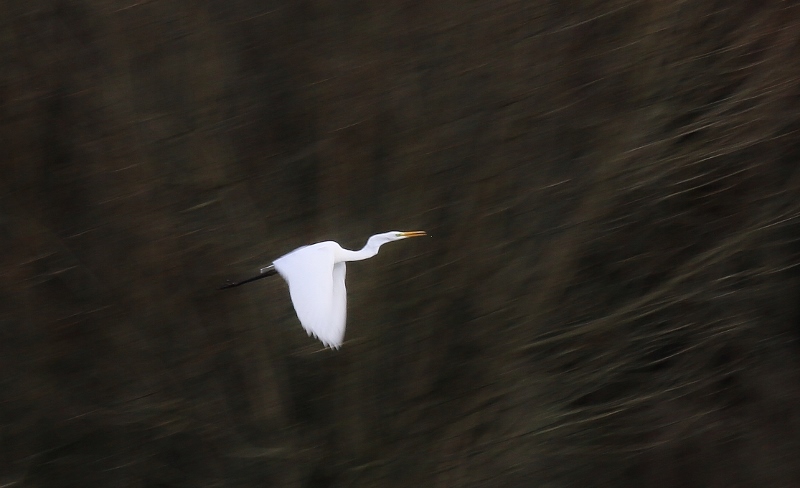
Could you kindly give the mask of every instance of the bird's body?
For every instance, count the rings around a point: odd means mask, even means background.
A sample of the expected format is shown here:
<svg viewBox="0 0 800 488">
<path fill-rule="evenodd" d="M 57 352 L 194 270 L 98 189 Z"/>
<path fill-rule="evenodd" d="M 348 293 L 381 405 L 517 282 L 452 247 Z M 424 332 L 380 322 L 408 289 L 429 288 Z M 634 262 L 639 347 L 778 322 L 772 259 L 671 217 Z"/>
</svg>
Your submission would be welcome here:
<svg viewBox="0 0 800 488">
<path fill-rule="evenodd" d="M 230 283 L 223 288 L 233 287 L 271 275 L 276 271 L 288 282 L 291 299 L 300 322 L 309 335 L 314 335 L 328 347 L 337 348 L 341 346 L 344 336 L 346 317 L 346 288 L 345 284 L 346 262 L 362 260 L 375 256 L 383 244 L 397 240 L 426 235 L 424 231 L 401 232 L 393 231 L 371 236 L 364 248 L 358 251 L 344 249 L 337 242 L 327 241 L 301 247 L 275 260 L 272 265 L 261 269 L 261 273 L 253 278 L 237 283 Z"/>
<path fill-rule="evenodd" d="M 346 293 L 345 280 L 346 268 L 345 261 L 338 260 L 341 248 L 336 242 L 326 241 L 297 249 L 275 260 L 273 266 L 289 285 L 291 299 L 300 322 L 309 335 L 314 335 L 327 346 L 338 347 L 343 340 L 346 318 Z"/>
</svg>

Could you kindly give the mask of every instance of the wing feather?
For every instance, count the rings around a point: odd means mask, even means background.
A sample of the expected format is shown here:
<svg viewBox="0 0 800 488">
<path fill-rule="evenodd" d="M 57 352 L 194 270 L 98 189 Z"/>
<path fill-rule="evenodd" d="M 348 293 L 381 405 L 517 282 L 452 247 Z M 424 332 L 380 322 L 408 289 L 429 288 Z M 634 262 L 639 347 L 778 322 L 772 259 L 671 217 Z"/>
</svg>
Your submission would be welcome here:
<svg viewBox="0 0 800 488">
<path fill-rule="evenodd" d="M 335 243 L 324 242 L 300 248 L 274 261 L 275 268 L 288 283 L 293 306 L 302 325 L 309 334 L 316 337 L 327 346 L 336 347 L 341 345 L 344 334 L 346 300 L 344 284 L 344 263 L 334 263 L 335 249 L 330 246 Z"/>
<path fill-rule="evenodd" d="M 333 273 L 333 288 L 331 308 L 331 327 L 333 332 L 339 337 L 339 341 L 335 346 L 340 346 L 344 336 L 346 320 L 346 307 L 347 305 L 345 279 L 346 271 L 346 262 L 338 262 L 334 264 Z"/>
</svg>

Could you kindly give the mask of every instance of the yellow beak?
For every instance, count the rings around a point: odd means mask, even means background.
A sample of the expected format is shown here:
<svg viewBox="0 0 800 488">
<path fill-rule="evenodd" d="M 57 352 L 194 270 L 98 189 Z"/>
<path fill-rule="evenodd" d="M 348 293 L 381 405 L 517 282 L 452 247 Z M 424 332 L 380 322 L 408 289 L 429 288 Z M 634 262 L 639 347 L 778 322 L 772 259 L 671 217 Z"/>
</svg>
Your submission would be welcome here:
<svg viewBox="0 0 800 488">
<path fill-rule="evenodd" d="M 405 232 L 400 232 L 401 237 L 405 238 L 416 237 L 425 236 L 428 234 L 424 231 L 409 231 Z"/>
</svg>

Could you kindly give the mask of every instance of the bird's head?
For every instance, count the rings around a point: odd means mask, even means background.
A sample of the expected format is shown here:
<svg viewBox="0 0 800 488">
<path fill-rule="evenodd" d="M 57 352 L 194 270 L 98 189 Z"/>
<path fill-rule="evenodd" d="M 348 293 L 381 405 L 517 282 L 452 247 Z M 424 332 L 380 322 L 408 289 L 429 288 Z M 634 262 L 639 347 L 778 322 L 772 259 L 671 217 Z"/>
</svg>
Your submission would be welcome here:
<svg viewBox="0 0 800 488">
<path fill-rule="evenodd" d="M 396 240 L 414 237 L 426 236 L 427 235 L 426 231 L 391 231 L 390 233 L 395 235 L 394 239 L 391 240 Z"/>
<path fill-rule="evenodd" d="M 426 236 L 428 234 L 424 231 L 391 231 L 380 234 L 376 234 L 369 239 L 369 243 L 375 245 L 379 246 L 386 243 L 404 239 L 414 237 Z"/>
</svg>

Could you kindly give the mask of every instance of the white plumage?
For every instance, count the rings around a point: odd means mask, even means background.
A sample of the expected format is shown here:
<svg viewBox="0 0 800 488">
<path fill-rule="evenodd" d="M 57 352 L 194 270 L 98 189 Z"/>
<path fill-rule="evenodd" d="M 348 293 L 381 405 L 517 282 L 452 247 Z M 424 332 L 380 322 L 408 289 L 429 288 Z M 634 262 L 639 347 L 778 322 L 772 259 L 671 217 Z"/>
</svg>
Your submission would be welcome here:
<svg viewBox="0 0 800 488">
<path fill-rule="evenodd" d="M 335 262 L 337 244 L 329 241 L 302 247 L 275 260 L 273 264 L 278 272 L 288 283 L 291 299 L 300 322 L 309 335 L 314 335 L 328 347 L 337 347 L 343 342 L 346 318 L 345 262 Z"/>
<path fill-rule="evenodd" d="M 412 231 L 408 232 L 393 231 L 371 236 L 364 248 L 358 251 L 345 250 L 335 242 L 327 241 L 299 248 L 273 261 L 274 269 L 288 282 L 291 299 L 300 322 L 309 335 L 313 335 L 328 347 L 337 348 L 341 346 L 344 337 L 346 318 L 346 288 L 345 284 L 346 262 L 366 259 L 376 255 L 383 244 L 402 239 L 427 235 L 424 231 Z M 263 274 L 271 267 L 261 269 Z"/>
</svg>

